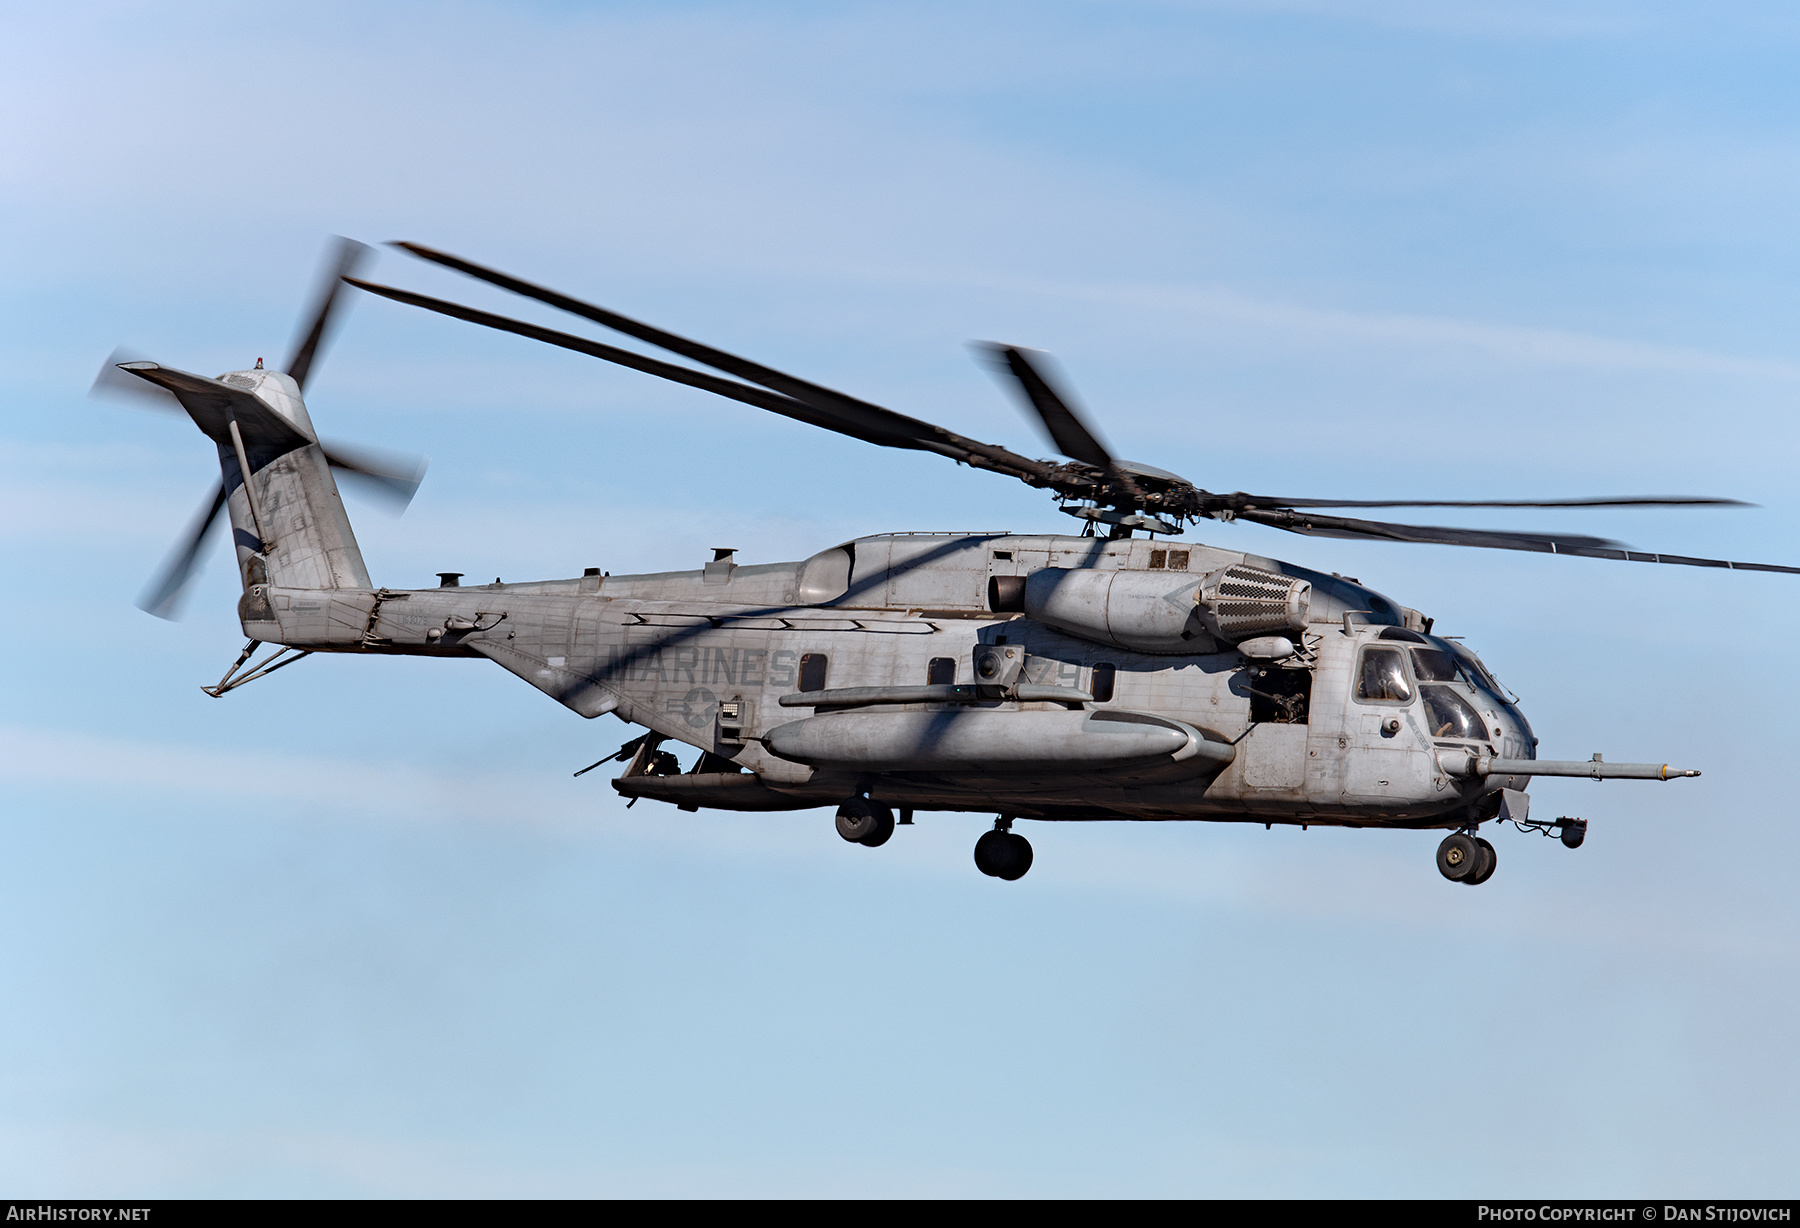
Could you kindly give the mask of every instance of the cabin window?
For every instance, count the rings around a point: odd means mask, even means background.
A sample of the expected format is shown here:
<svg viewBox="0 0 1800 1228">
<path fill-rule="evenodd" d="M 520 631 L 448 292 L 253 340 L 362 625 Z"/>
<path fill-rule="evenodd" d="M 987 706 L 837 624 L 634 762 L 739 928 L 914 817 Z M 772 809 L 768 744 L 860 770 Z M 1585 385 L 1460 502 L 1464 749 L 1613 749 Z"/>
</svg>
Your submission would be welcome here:
<svg viewBox="0 0 1800 1228">
<path fill-rule="evenodd" d="M 1421 688 L 1432 738 L 1444 738 L 1482 740 L 1487 736 L 1484 722 L 1471 705 L 1452 689 L 1442 686 L 1426 686 Z"/>
<path fill-rule="evenodd" d="M 1190 552 L 1186 550 L 1169 550 L 1167 564 L 1168 570 L 1187 570 L 1189 566 Z"/>
<path fill-rule="evenodd" d="M 798 680 L 799 689 L 804 693 L 825 690 L 828 670 L 828 657 L 821 653 L 806 653 L 801 656 Z"/>
<path fill-rule="evenodd" d="M 1400 650 L 1386 647 L 1371 647 L 1364 650 L 1358 672 L 1356 698 L 1361 701 L 1407 703 L 1413 699 L 1412 686 L 1407 674 L 1404 658 Z"/>
<path fill-rule="evenodd" d="M 1150 551 L 1148 569 L 1165 569 L 1167 565 L 1168 550 L 1163 549 L 1154 549 Z"/>
<path fill-rule="evenodd" d="M 1107 702 L 1112 700 L 1114 696 L 1116 677 L 1116 666 L 1111 663 L 1099 663 L 1092 668 L 1091 679 L 1091 693 L 1095 702 Z"/>
<path fill-rule="evenodd" d="M 927 674 L 927 683 L 931 685 L 949 685 L 955 683 L 957 661 L 953 658 L 938 657 L 929 660 Z"/>
</svg>

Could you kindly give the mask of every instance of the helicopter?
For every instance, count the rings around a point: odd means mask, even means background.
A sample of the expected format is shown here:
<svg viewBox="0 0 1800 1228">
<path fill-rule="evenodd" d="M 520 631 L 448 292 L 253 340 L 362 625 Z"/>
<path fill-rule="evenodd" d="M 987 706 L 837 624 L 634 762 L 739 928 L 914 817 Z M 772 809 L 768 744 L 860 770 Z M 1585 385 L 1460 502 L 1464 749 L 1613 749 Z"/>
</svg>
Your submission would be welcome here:
<svg viewBox="0 0 1800 1228">
<path fill-rule="evenodd" d="M 1400 524 L 1324 513 L 1318 509 L 1694 506 L 1737 502 L 1699 497 L 1462 501 L 1292 498 L 1209 492 L 1172 472 L 1115 457 L 1060 390 L 1045 355 L 995 343 L 979 349 L 1064 457 L 1044 461 L 975 440 L 424 245 L 395 243 L 405 253 L 545 304 L 706 367 L 706 371 L 355 276 L 369 249 L 343 239 L 285 371 L 255 367 L 210 378 L 115 353 L 95 386 L 139 388 L 182 410 L 216 446 L 222 479 L 140 605 L 169 618 L 213 522 L 228 518 L 242 585 L 237 614 L 248 643 L 209 695 L 219 697 L 318 652 L 488 658 L 586 719 L 610 714 L 645 731 L 576 775 L 622 762 L 612 787 L 632 804 L 647 798 L 686 810 L 787 811 L 836 806 L 835 832 L 848 843 L 879 848 L 920 813 L 973 812 L 995 816 L 973 850 L 981 874 L 1015 882 L 1034 862 L 1019 821 L 1210 821 L 1448 830 L 1435 855 L 1443 879 L 1478 886 L 1495 874 L 1497 853 L 1480 828 L 1507 823 L 1580 847 L 1588 825 L 1581 817 L 1531 818 L 1528 786 L 1534 777 L 1669 780 L 1701 773 L 1664 764 L 1544 759 L 1517 699 L 1463 641 L 1436 633 L 1432 619 L 1351 578 L 1182 538 L 1185 525 L 1242 520 L 1310 536 L 1450 545 L 1800 575 L 1800 568 L 1638 552 L 1604 538 Z M 794 562 L 742 563 L 725 547 L 698 568 L 617 577 L 595 566 L 567 579 L 469 585 L 447 570 L 434 588 L 379 588 L 368 577 L 333 472 L 369 480 L 403 501 L 418 487 L 423 465 L 319 441 L 302 395 L 346 288 L 581 353 L 881 446 L 926 451 L 1045 490 L 1083 527 L 1073 534 L 902 532 L 856 538 Z M 667 743 L 700 752 L 684 770 Z"/>
</svg>

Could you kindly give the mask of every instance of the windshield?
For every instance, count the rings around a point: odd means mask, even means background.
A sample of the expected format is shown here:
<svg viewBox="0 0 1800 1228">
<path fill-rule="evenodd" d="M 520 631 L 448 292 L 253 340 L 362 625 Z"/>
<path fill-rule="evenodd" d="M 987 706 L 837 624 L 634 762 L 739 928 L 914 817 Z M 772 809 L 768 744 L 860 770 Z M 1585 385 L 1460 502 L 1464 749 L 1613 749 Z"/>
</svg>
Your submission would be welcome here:
<svg viewBox="0 0 1800 1228">
<path fill-rule="evenodd" d="M 1459 664 L 1470 677 L 1472 685 L 1491 692 L 1497 696 L 1505 696 L 1502 688 L 1471 650 L 1454 641 L 1448 641 L 1449 647 L 1454 653 Z"/>
<path fill-rule="evenodd" d="M 1516 725 L 1524 740 L 1523 757 L 1534 758 L 1536 742 L 1524 715 L 1474 653 L 1459 642 L 1438 640 L 1434 637 L 1430 648 L 1412 649 L 1414 669 L 1423 682 L 1462 682 L 1476 690 L 1476 703 L 1491 703 L 1498 711 L 1506 713 Z M 1444 722 L 1433 716 L 1434 727 Z M 1442 736 L 1456 737 L 1462 735 L 1451 733 Z"/>
<path fill-rule="evenodd" d="M 1463 682 L 1473 688 L 1498 693 L 1492 680 L 1472 657 L 1456 654 L 1447 649 L 1432 647 L 1411 649 L 1414 670 L 1421 682 Z"/>
<path fill-rule="evenodd" d="M 1481 717 L 1457 692 L 1446 686 L 1424 686 L 1422 690 L 1427 716 L 1427 721 L 1433 738 L 1486 739 L 1487 731 Z"/>
</svg>

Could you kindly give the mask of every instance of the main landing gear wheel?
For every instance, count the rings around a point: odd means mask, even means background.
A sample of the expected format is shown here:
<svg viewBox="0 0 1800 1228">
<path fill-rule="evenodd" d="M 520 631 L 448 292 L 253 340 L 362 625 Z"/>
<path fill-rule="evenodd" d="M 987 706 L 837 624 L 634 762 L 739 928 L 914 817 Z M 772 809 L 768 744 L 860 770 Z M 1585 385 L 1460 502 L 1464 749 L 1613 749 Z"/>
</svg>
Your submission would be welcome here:
<svg viewBox="0 0 1800 1228">
<path fill-rule="evenodd" d="M 837 832 L 844 840 L 870 847 L 878 847 L 888 841 L 895 829 L 895 821 L 892 811 L 887 807 L 863 797 L 857 796 L 846 800 L 838 809 L 835 822 Z"/>
<path fill-rule="evenodd" d="M 1024 837 L 1011 832 L 996 829 L 988 832 L 978 839 L 974 852 L 975 865 L 983 874 L 1007 881 L 1016 881 L 1028 871 L 1033 861 L 1033 852 L 1030 844 Z"/>
<path fill-rule="evenodd" d="M 1465 882 L 1478 873 L 1482 867 L 1483 858 L 1475 839 L 1461 832 L 1448 836 L 1439 846 L 1436 856 L 1437 865 L 1443 877 L 1454 882 Z"/>
<path fill-rule="evenodd" d="M 1485 839 L 1477 837 L 1474 841 L 1480 855 L 1476 871 L 1462 881 L 1467 885 L 1479 885 L 1491 878 L 1497 866 L 1497 854 L 1492 844 Z"/>
</svg>

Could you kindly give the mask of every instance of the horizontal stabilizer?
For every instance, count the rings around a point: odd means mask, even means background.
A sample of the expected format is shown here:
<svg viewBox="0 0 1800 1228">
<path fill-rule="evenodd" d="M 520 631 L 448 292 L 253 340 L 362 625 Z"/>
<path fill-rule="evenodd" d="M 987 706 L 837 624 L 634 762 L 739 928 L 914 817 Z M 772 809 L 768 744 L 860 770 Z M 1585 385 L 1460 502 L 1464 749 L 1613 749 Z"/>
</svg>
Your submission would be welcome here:
<svg viewBox="0 0 1800 1228">
<path fill-rule="evenodd" d="M 223 448 L 233 447 L 228 424 L 235 417 L 254 467 L 316 441 L 249 390 L 221 381 L 146 362 L 119 363 L 120 369 L 172 392 L 200 429 Z"/>
</svg>

